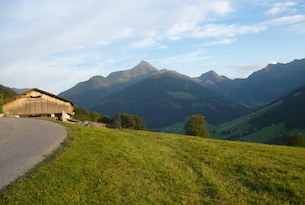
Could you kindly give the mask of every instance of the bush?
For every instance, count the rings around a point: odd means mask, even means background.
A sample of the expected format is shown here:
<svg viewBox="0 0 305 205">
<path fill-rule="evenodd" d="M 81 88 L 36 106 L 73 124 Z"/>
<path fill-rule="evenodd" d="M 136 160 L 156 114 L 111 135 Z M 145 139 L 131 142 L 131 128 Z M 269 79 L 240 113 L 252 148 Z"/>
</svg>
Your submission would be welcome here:
<svg viewBox="0 0 305 205">
<path fill-rule="evenodd" d="M 286 145 L 290 146 L 305 147 L 305 139 L 304 135 L 300 134 L 296 134 L 298 135 L 293 135 L 288 138 Z"/>
<path fill-rule="evenodd" d="M 186 136 L 187 135 L 196 136 L 205 137 L 209 137 L 209 133 L 206 127 L 205 126 L 205 121 L 204 116 L 198 115 L 192 115 L 188 121 L 186 122 L 184 128 Z"/>
<path fill-rule="evenodd" d="M 99 113 L 94 111 L 90 113 L 89 111 L 82 107 L 77 107 L 79 108 L 75 108 L 74 112 L 75 112 L 74 118 L 81 121 L 89 121 L 98 122 L 101 117 L 102 117 Z"/>
<path fill-rule="evenodd" d="M 135 116 L 137 115 L 132 115 L 124 113 L 116 113 L 115 119 L 116 123 L 116 126 L 118 126 L 118 128 L 130 129 L 139 130 L 145 130 L 144 122 L 144 118 L 143 117 Z"/>
</svg>

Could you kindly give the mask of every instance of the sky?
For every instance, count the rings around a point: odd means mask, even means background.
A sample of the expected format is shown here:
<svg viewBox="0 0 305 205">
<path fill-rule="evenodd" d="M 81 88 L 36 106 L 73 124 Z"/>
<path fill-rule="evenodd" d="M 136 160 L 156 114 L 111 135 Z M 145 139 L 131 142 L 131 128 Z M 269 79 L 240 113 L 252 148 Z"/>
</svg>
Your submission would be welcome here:
<svg viewBox="0 0 305 205">
<path fill-rule="evenodd" d="M 21 88 L 31 88 L 35 87 L 56 94 L 64 91 L 79 83 L 97 75 L 105 77 L 115 71 L 131 69 L 143 60 L 147 61 L 157 68 L 173 70 L 192 77 L 197 77 L 206 72 L 213 70 L 232 79 L 237 78 L 245 78 L 255 71 L 263 68 L 271 63 L 287 63 L 297 59 L 305 58 L 305 0 L 174 0 L 169 1 L 159 0 L 64 0 L 0 0 L 0 84 L 10 87 Z"/>
</svg>

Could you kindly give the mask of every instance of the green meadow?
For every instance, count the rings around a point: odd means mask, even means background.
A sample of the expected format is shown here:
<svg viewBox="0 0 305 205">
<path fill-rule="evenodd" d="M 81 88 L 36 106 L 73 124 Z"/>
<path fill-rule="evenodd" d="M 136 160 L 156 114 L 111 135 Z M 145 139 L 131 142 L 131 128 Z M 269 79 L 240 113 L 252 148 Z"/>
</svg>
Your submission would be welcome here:
<svg viewBox="0 0 305 205">
<path fill-rule="evenodd" d="M 0 204 L 282 204 L 305 204 L 305 149 L 292 147 L 227 141 L 153 132 L 141 131 L 88 128 L 76 125 L 64 124 L 67 128 L 69 136 L 60 148 L 26 175 L 20 178 L 5 190 L 0 193 Z"/>
</svg>

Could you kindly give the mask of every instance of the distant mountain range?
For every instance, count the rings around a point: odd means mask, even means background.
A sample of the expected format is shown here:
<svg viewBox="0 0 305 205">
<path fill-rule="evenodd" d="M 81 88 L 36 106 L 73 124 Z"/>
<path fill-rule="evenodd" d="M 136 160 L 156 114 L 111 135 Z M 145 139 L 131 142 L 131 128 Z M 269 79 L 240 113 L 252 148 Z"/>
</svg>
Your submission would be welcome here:
<svg viewBox="0 0 305 205">
<path fill-rule="evenodd" d="M 115 72 L 106 77 L 100 76 L 95 76 L 87 81 L 79 83 L 70 89 L 60 94 L 60 96 L 71 100 L 78 106 L 82 106 L 88 109 L 112 116 L 117 112 L 125 112 L 138 115 L 143 116 L 147 124 L 148 128 L 155 128 L 169 125 L 176 122 L 183 122 L 185 118 L 193 114 L 203 114 L 208 122 L 217 125 L 248 113 L 254 108 L 267 104 L 276 99 L 305 84 L 305 59 L 283 64 L 269 65 L 265 68 L 254 73 L 245 79 L 237 79 L 233 80 L 219 75 L 214 71 L 210 71 L 196 78 L 191 78 L 176 72 L 164 69 L 159 70 L 151 65 L 147 62 L 143 61 L 133 68 L 129 70 Z"/>
<path fill-rule="evenodd" d="M 165 71 L 154 75 L 147 79 L 119 91 L 111 94 L 106 98 L 93 106 L 89 109 L 112 116 L 117 112 L 123 112 L 135 114 L 144 117 L 146 123 L 149 128 L 161 127 L 178 122 L 184 121 L 187 116 L 198 113 L 204 114 L 207 120 L 213 124 L 219 124 L 235 118 L 249 112 L 248 108 L 237 103 L 214 92 L 191 80 L 171 71 Z"/>
<path fill-rule="evenodd" d="M 59 95 L 63 97 L 72 100 L 76 105 L 86 107 L 87 109 L 97 111 L 105 115 L 113 116 L 117 112 L 124 112 L 143 116 L 148 127 L 153 128 L 166 126 L 173 123 L 184 121 L 186 117 L 196 113 L 203 114 L 210 123 L 215 124 L 219 124 L 250 112 L 250 109 L 211 90 L 206 88 L 195 80 L 185 75 L 165 69 L 159 70 L 154 67 L 147 62 L 143 61 L 130 70 L 116 72 L 111 74 L 105 78 L 101 76 L 96 76 L 85 82 L 80 83 Z"/>
<path fill-rule="evenodd" d="M 209 88 L 217 92 L 234 100 L 235 101 L 252 107 L 264 105 L 305 84 L 305 59 L 300 60 L 295 60 L 289 63 L 285 64 L 280 63 L 267 65 L 267 67 L 255 72 L 245 79 L 238 79 L 232 80 L 224 76 L 220 76 L 213 71 L 211 71 L 202 75 L 198 79 L 200 83 Z"/>
<path fill-rule="evenodd" d="M 123 71 L 114 72 L 107 76 L 106 78 L 102 76 L 95 76 L 91 78 L 87 81 L 79 83 L 75 86 L 70 89 L 59 94 L 59 96 L 72 100 L 76 105 L 85 107 L 87 108 L 99 102 L 110 94 L 118 91 L 135 84 L 141 81 L 150 77 L 159 71 L 148 63 L 143 60 L 140 64 L 129 70 Z"/>
</svg>

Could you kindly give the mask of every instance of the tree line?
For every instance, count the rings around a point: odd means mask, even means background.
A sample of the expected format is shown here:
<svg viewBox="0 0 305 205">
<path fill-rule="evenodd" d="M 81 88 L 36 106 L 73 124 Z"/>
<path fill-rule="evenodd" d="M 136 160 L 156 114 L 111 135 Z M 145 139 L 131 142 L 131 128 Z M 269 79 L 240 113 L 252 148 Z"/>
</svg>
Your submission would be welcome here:
<svg viewBox="0 0 305 205">
<path fill-rule="evenodd" d="M 121 112 L 116 113 L 114 118 L 109 116 L 104 116 L 94 111 L 90 112 L 83 107 L 75 108 L 75 113 L 74 118 L 81 121 L 91 121 L 96 122 L 103 123 L 109 128 L 125 129 L 144 130 L 146 129 L 145 125 L 144 118 L 139 116 L 125 113 L 119 113 Z M 204 116 L 196 114 L 197 115 L 193 115 L 185 122 L 184 129 L 186 135 L 195 136 L 205 137 L 209 137 L 209 133 L 207 128 L 205 126 L 205 120 Z"/>
<path fill-rule="evenodd" d="M 103 116 L 99 113 L 94 111 L 90 112 L 84 108 L 82 107 L 77 107 L 79 108 L 75 108 L 74 112 L 75 112 L 74 118 L 81 121 L 91 121 L 96 122 L 103 123 L 109 128 L 127 129 L 142 130 L 146 130 L 145 125 L 144 118 L 136 115 L 132 115 L 125 113 L 116 113 L 114 118 L 109 116 Z"/>
</svg>

